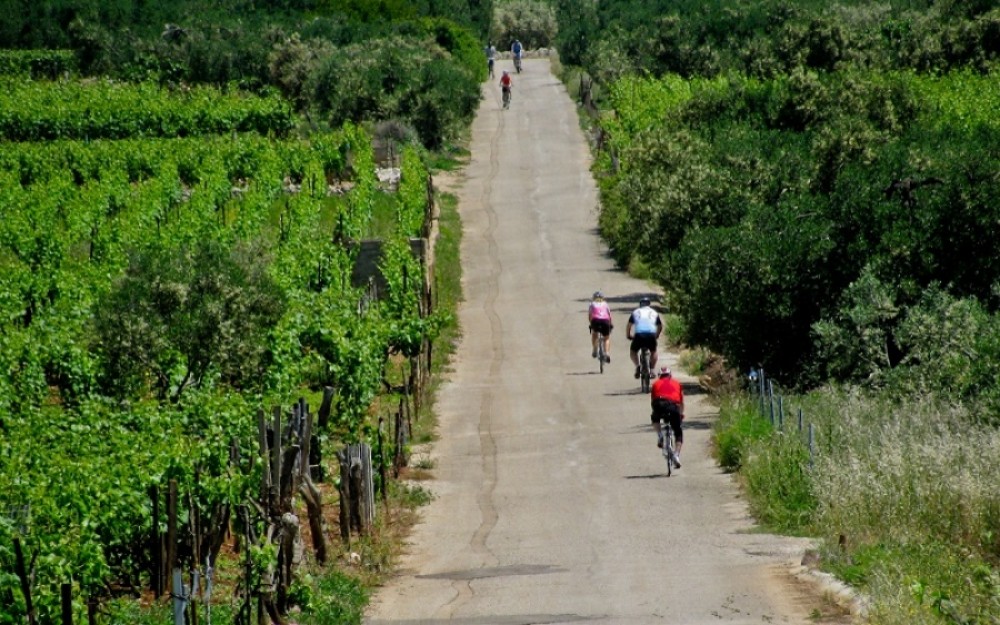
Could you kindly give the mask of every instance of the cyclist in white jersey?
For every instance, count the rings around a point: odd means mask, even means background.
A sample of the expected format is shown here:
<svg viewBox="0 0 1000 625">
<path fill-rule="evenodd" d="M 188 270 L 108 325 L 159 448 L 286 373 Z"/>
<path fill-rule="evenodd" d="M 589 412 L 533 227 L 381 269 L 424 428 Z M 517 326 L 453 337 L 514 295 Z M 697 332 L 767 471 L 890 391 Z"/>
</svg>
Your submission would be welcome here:
<svg viewBox="0 0 1000 625">
<path fill-rule="evenodd" d="M 651 306 L 651 300 L 647 297 L 642 297 L 639 303 L 639 307 L 631 313 L 626 329 L 626 338 L 631 340 L 630 351 L 630 357 L 635 367 L 635 378 L 638 379 L 640 372 L 638 353 L 644 346 L 650 350 L 650 369 L 655 370 L 658 355 L 657 350 L 657 343 L 663 327 L 659 314 Z"/>
</svg>

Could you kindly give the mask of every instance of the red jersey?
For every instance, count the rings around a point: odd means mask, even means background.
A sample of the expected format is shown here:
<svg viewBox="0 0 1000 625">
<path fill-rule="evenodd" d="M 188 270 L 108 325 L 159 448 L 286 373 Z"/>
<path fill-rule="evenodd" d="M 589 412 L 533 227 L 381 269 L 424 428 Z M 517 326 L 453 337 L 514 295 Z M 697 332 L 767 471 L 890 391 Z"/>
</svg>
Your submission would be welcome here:
<svg viewBox="0 0 1000 625">
<path fill-rule="evenodd" d="M 651 400 L 664 399 L 671 401 L 677 404 L 683 404 L 683 393 L 681 385 L 674 377 L 670 376 L 659 377 L 653 382 L 651 390 Z"/>
<path fill-rule="evenodd" d="M 510 88 L 512 84 L 512 80 L 509 74 L 501 77 L 500 83 L 501 87 Z"/>
</svg>

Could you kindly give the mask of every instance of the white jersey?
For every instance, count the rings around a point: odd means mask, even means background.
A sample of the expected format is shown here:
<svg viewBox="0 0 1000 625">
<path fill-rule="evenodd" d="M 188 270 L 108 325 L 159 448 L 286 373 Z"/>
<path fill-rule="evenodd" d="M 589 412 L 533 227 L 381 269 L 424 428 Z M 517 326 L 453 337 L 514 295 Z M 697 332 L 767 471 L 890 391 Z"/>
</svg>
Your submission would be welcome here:
<svg viewBox="0 0 1000 625">
<path fill-rule="evenodd" d="M 631 316 L 631 321 L 633 325 L 634 334 L 657 334 L 658 326 L 659 315 L 654 309 L 648 306 L 644 306 L 634 310 Z"/>
</svg>

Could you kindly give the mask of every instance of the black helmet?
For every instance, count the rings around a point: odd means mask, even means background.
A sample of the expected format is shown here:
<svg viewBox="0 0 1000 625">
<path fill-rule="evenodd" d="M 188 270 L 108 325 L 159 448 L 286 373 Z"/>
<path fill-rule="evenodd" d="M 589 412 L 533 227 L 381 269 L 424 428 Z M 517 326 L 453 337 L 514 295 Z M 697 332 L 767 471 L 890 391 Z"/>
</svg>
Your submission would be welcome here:
<svg viewBox="0 0 1000 625">
<path fill-rule="evenodd" d="M 640 307 L 645 306 L 649 306 L 651 305 L 651 301 L 649 297 L 642 297 L 639 301 L 639 305 Z"/>
</svg>

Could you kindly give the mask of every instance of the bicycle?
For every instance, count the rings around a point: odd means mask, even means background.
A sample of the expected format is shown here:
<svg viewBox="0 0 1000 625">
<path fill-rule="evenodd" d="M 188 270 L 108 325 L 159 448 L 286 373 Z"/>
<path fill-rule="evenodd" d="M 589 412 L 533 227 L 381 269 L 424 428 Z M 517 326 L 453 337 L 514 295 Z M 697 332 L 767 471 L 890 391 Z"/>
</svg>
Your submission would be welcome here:
<svg viewBox="0 0 1000 625">
<path fill-rule="evenodd" d="M 644 393 L 650 393 L 650 388 L 651 369 L 650 364 L 650 351 L 646 346 L 640 350 L 639 357 L 640 379 L 641 391 Z"/>
<path fill-rule="evenodd" d="M 511 88 L 507 88 L 502 90 L 502 97 L 503 109 L 509 109 L 511 98 Z"/>
<path fill-rule="evenodd" d="M 661 450 L 667 465 L 667 477 L 671 476 L 673 470 L 675 465 L 675 437 L 673 429 L 667 419 L 660 417 L 660 424 L 661 428 L 660 435 L 660 441 L 662 441 Z"/>
<path fill-rule="evenodd" d="M 522 60 L 520 56 L 515 56 L 514 59 L 514 66 L 517 73 L 521 73 L 522 69 Z"/>
<path fill-rule="evenodd" d="M 604 368 L 607 360 L 607 355 L 605 349 L 605 336 L 598 334 L 598 338 L 597 342 L 598 348 L 597 355 L 599 362 L 599 369 L 601 374 L 605 373 L 604 372 Z"/>
</svg>

